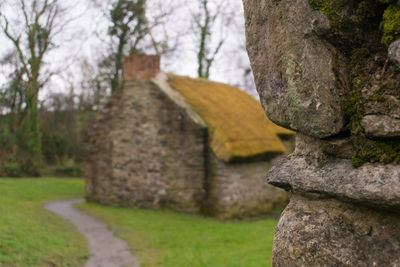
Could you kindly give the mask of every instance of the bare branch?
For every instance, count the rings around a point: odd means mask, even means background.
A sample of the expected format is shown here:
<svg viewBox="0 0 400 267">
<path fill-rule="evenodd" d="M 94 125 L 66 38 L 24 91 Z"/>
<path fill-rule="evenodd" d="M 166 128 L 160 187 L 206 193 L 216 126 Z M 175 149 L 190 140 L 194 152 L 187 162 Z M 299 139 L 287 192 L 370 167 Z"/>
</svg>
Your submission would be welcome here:
<svg viewBox="0 0 400 267">
<path fill-rule="evenodd" d="M 219 51 L 221 48 L 224 42 L 225 41 L 221 40 L 220 41 L 218 44 L 218 45 L 214 51 L 213 55 L 209 58 L 206 59 L 207 63 L 206 70 L 206 77 L 209 77 L 210 71 L 210 69 L 214 61 L 216 56 L 219 52 Z"/>
<path fill-rule="evenodd" d="M 25 56 L 20 45 L 20 36 L 18 37 L 17 38 L 12 36 L 8 29 L 9 23 L 6 17 L 4 16 L 3 15 L 4 22 L 5 20 L 5 23 L 4 27 L 1 23 L 0 25 L 7 38 L 13 43 L 17 51 L 19 59 L 21 62 L 23 66 L 25 72 L 28 76 L 29 72 L 28 65 L 25 59 Z"/>
<path fill-rule="evenodd" d="M 28 27 L 29 27 L 30 23 L 29 22 L 28 16 L 25 5 L 25 0 L 20 0 L 21 6 L 22 6 L 21 8 L 25 21 L 25 26 Z"/>
</svg>

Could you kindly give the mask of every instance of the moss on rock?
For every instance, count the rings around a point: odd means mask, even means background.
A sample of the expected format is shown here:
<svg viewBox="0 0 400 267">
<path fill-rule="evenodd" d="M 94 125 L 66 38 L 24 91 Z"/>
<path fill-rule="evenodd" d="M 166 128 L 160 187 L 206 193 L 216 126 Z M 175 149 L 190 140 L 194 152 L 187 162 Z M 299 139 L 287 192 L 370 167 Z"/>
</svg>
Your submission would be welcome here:
<svg viewBox="0 0 400 267">
<path fill-rule="evenodd" d="M 400 0 L 396 3 L 398 4 L 393 4 L 388 7 L 387 8 L 384 12 L 382 21 L 381 26 L 383 33 L 382 40 L 381 38 L 382 43 L 388 46 L 390 45 L 390 43 L 400 38 Z"/>
<path fill-rule="evenodd" d="M 396 140 L 373 140 L 366 137 L 360 122 L 367 112 L 366 107 L 385 100 L 385 95 L 391 95 L 399 99 L 400 83 L 399 79 L 400 71 L 387 61 L 387 48 L 390 43 L 400 37 L 400 0 L 360 0 L 356 1 L 336 0 L 308 0 L 310 5 L 314 10 L 318 10 L 325 14 L 331 22 L 331 29 L 328 33 L 321 37 L 333 44 L 348 59 L 350 88 L 348 88 L 346 107 L 348 126 L 353 142 L 354 153 L 352 163 L 356 168 L 366 162 L 379 162 L 383 163 L 398 162 L 400 158 L 400 142 Z M 376 86 L 379 90 L 373 91 Z"/>
</svg>

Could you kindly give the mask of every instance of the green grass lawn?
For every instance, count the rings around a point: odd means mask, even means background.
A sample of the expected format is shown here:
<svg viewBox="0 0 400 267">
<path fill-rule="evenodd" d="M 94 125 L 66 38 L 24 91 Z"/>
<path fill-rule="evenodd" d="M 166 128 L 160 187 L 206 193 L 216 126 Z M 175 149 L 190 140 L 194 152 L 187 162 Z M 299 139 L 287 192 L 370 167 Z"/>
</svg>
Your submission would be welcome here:
<svg viewBox="0 0 400 267">
<path fill-rule="evenodd" d="M 271 266 L 271 254 L 274 230 L 277 223 L 276 219 L 256 222 L 234 223 L 223 223 L 210 218 L 206 218 L 196 215 L 190 215 L 167 211 L 157 211 L 107 207 L 91 203 L 84 203 L 77 205 L 83 210 L 107 222 L 110 228 L 115 230 L 116 235 L 127 241 L 133 252 L 140 259 L 142 266 L 158 266 L 181 267 L 207 266 L 216 267 L 220 266 L 229 267 Z"/>
<path fill-rule="evenodd" d="M 157 211 L 107 207 L 91 203 L 79 204 L 79 208 L 107 222 L 110 228 L 115 230 L 116 235 L 127 241 L 132 250 L 140 260 L 143 266 L 191 266 L 225 266 L 245 267 L 256 266 L 270 266 L 273 235 L 277 220 L 267 220 L 256 222 L 234 223 L 223 223 L 213 219 L 200 216 L 183 214 L 167 211 Z M 85 240 L 71 224 L 42 209 L 42 205 L 47 202 L 59 199 L 78 198 L 83 196 L 83 180 L 75 179 L 6 179 L 0 178 L 0 266 L 82 266 L 88 255 Z"/>
<path fill-rule="evenodd" d="M 82 266 L 88 255 L 85 239 L 72 225 L 42 208 L 43 203 L 57 199 L 78 198 L 83 196 L 83 187 L 84 181 L 77 179 L 40 179 L 36 178 L 30 179 L 8 179 L 0 178 L 0 266 Z"/>
</svg>

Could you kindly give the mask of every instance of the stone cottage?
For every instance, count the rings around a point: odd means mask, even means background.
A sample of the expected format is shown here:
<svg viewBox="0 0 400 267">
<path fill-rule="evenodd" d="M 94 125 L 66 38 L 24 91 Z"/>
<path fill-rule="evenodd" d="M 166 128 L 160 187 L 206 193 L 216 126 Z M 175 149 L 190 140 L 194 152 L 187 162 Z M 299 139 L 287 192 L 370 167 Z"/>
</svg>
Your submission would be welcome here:
<svg viewBox="0 0 400 267">
<path fill-rule="evenodd" d="M 226 219 L 265 215 L 286 205 L 286 193 L 282 190 L 268 185 L 262 176 L 271 165 L 271 160 L 291 149 L 293 132 L 277 126 L 266 118 L 260 103 L 251 96 L 235 87 L 202 79 L 194 79 L 160 72 L 159 56 L 133 55 L 126 58 L 124 64 L 124 74 L 125 84 L 109 101 L 89 130 L 89 155 L 87 163 L 86 199 L 105 204 L 149 208 L 164 208 L 193 213 L 202 213 Z"/>
</svg>

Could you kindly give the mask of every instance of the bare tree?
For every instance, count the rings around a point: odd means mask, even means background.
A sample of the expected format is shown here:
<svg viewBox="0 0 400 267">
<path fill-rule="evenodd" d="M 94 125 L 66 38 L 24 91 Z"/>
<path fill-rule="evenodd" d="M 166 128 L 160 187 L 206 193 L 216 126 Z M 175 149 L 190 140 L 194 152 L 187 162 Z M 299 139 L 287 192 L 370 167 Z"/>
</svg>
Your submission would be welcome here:
<svg viewBox="0 0 400 267">
<path fill-rule="evenodd" d="M 100 64 L 94 64 L 90 63 L 87 59 L 84 59 L 81 64 L 80 69 L 82 74 L 82 78 L 79 84 L 81 91 L 79 95 L 79 111 L 94 111 L 99 110 L 103 107 L 107 100 L 110 93 L 109 87 L 109 83 L 112 79 L 113 67 L 108 65 L 104 66 Z"/>
<path fill-rule="evenodd" d="M 217 55 L 220 51 L 224 41 L 222 30 L 221 28 L 218 34 L 220 36 L 216 42 L 212 33 L 218 19 L 221 25 L 228 24 L 229 18 L 225 21 L 223 17 L 222 19 L 223 10 L 226 5 L 226 1 L 220 1 L 219 5 L 214 5 L 214 8 L 210 8 L 210 0 L 199 0 L 199 12 L 193 14 L 193 18 L 195 26 L 195 31 L 199 36 L 198 44 L 197 61 L 198 67 L 197 72 L 198 76 L 204 78 L 208 79 L 210 75 L 210 70 L 213 63 Z M 213 43 L 216 45 L 213 48 Z"/>
<path fill-rule="evenodd" d="M 21 77 L 26 83 L 24 95 L 29 126 L 28 128 L 29 138 L 28 143 L 29 149 L 32 155 L 32 165 L 39 167 L 41 159 L 41 142 L 39 124 L 38 101 L 38 95 L 41 88 L 47 83 L 51 76 L 51 73 L 43 73 L 44 57 L 54 46 L 52 42 L 54 35 L 58 33 L 61 29 L 57 25 L 58 16 L 60 15 L 61 10 L 57 0 L 15 0 L 8 7 L 2 6 L 0 17 L 0 28 L 4 34 L 11 43 L 17 54 L 21 67 Z M 9 10 L 13 8 L 14 19 L 10 13 L 6 14 L 5 10 Z M 12 23 L 9 22 L 12 18 Z"/>
</svg>

